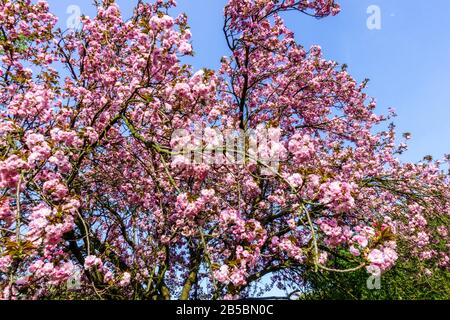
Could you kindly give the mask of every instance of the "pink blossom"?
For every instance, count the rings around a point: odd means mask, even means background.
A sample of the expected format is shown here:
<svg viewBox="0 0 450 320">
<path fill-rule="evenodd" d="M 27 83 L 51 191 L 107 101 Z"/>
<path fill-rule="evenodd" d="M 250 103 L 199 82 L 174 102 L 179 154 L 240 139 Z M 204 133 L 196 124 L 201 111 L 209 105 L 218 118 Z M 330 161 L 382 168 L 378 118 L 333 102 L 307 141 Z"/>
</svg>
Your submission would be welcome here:
<svg viewBox="0 0 450 320">
<path fill-rule="evenodd" d="M 326 252 L 321 252 L 319 256 L 318 261 L 320 264 L 325 265 L 328 259 L 328 253 Z"/>
<path fill-rule="evenodd" d="M 31 133 L 27 135 L 26 139 L 26 143 L 29 148 L 31 148 L 36 145 L 44 142 L 45 140 L 44 136 L 40 134 L 32 133 Z"/>
<path fill-rule="evenodd" d="M 214 272 L 214 275 L 218 282 L 225 283 L 228 281 L 229 271 L 229 267 L 226 265 L 222 265 L 219 269 Z"/>
<path fill-rule="evenodd" d="M 295 186 L 293 187 L 298 187 L 302 185 L 303 181 L 301 174 L 295 173 L 293 174 L 287 178 L 287 179 L 291 185 Z"/>
<path fill-rule="evenodd" d="M 131 276 L 129 272 L 124 272 L 121 280 L 119 284 L 119 285 L 123 287 L 123 286 L 127 286 L 130 282 L 131 278 Z"/>
<path fill-rule="evenodd" d="M 11 265 L 12 263 L 12 259 L 9 255 L 5 255 L 7 256 L 0 257 L 0 272 L 7 273 L 7 271 Z"/>
<path fill-rule="evenodd" d="M 229 277 L 231 282 L 235 286 L 241 286 L 246 284 L 245 276 L 243 271 L 241 270 L 236 270 L 232 272 Z"/>
<path fill-rule="evenodd" d="M 190 44 L 187 42 L 182 42 L 179 48 L 180 52 L 184 54 L 191 54 L 192 52 L 192 48 L 191 44 Z"/>
<path fill-rule="evenodd" d="M 357 235 L 353 237 L 352 240 L 357 242 L 360 247 L 364 248 L 368 245 L 368 241 L 367 237 L 366 237 L 362 235 Z"/>
<path fill-rule="evenodd" d="M 13 211 L 12 211 L 8 200 L 4 199 L 6 200 L 0 200 L 0 220 L 9 221 L 14 217 L 14 215 Z"/>
<path fill-rule="evenodd" d="M 416 240 L 416 244 L 420 247 L 422 247 L 428 244 L 429 242 L 429 235 L 425 232 L 419 232 L 417 235 Z"/>
<path fill-rule="evenodd" d="M 54 266 L 53 263 L 48 262 L 44 264 L 40 271 L 45 275 L 50 276 L 54 270 Z"/>
<path fill-rule="evenodd" d="M 382 253 L 379 249 L 374 249 L 369 253 L 368 258 L 369 261 L 374 264 L 378 264 L 380 265 L 384 263 L 383 251 Z"/>
<path fill-rule="evenodd" d="M 84 266 L 86 269 L 90 269 L 94 267 L 101 267 L 103 264 L 101 259 L 93 255 L 90 255 L 85 258 Z"/>
<path fill-rule="evenodd" d="M 327 206 L 332 210 L 338 213 L 346 212 L 352 209 L 355 205 L 355 201 L 351 193 L 353 190 L 353 186 L 349 183 L 338 181 L 333 181 L 325 183 L 320 186 L 320 190 L 322 194 L 320 201 Z"/>
<path fill-rule="evenodd" d="M 313 142 L 311 138 L 307 135 L 294 135 L 289 142 L 289 151 L 294 154 L 295 159 L 299 161 L 303 161 L 307 160 L 311 157 L 312 157 L 315 151 L 315 147 Z"/>
<path fill-rule="evenodd" d="M 60 180 L 55 178 L 47 181 L 44 183 L 43 188 L 44 192 L 46 192 L 50 194 L 57 199 L 62 199 L 66 196 L 68 191 L 66 187 L 62 184 L 61 185 Z"/>
<path fill-rule="evenodd" d="M 16 187 L 19 179 L 19 172 L 24 169 L 29 168 L 26 162 L 15 155 L 12 155 L 5 160 L 0 162 L 0 188 Z"/>
<path fill-rule="evenodd" d="M 360 256 L 360 254 L 361 254 L 359 250 L 352 245 L 353 246 L 350 246 L 349 250 L 352 255 L 355 256 Z"/>
</svg>

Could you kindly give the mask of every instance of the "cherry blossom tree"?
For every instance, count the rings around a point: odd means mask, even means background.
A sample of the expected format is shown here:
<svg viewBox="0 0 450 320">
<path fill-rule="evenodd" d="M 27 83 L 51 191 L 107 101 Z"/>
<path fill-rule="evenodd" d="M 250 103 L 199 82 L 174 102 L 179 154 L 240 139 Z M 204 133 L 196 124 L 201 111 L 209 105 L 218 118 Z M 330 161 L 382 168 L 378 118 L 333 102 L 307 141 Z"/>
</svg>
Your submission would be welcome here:
<svg viewBox="0 0 450 320">
<path fill-rule="evenodd" d="M 444 161 L 425 160 L 416 164 L 399 162 L 398 155 L 404 151 L 405 144 L 396 145 L 394 125 L 383 131 L 376 127 L 392 117 L 374 114 L 375 102 L 364 93 L 366 82 L 359 84 L 338 63 L 323 59 L 320 47 L 302 48 L 282 20 L 282 12 L 295 11 L 318 18 L 338 14 L 339 6 L 331 0 L 230 0 L 224 10 L 224 38 L 230 51 L 217 71 L 204 69 L 194 73 L 190 66 L 182 63 L 182 56 L 193 55 L 186 15 L 171 18 L 169 10 L 176 4 L 173 0 L 148 3 L 139 0 L 130 19 L 124 19 L 113 0 L 96 1 L 97 13 L 92 19 L 83 15 L 81 30 L 64 32 L 55 27 L 56 21 L 44 0 L 0 0 L 0 296 L 5 299 L 76 298 L 107 299 L 228 299 L 258 295 L 274 285 L 283 288 L 306 283 L 308 273 L 366 271 L 380 275 L 394 266 L 398 257 L 397 244 L 401 242 L 403 251 L 429 265 L 428 271 L 449 269 L 449 222 L 450 206 L 449 175 L 443 169 Z M 206 161 L 205 147 L 211 143 L 211 132 L 220 132 L 239 131 L 245 144 L 239 149 L 216 148 L 213 153 L 219 158 L 239 153 L 242 161 Z M 257 153 L 251 152 L 249 133 L 269 128 L 270 142 L 258 144 Z M 176 148 L 177 140 L 195 141 L 197 162 Z M 276 167 L 261 160 L 260 155 L 277 156 Z M 345 269 L 335 265 L 336 256 L 347 261 Z M 75 274 L 80 274 L 75 287 L 67 286 Z M 191 138 L 201 125 L 202 139 Z M 174 139 L 180 129 L 188 135 Z"/>
</svg>

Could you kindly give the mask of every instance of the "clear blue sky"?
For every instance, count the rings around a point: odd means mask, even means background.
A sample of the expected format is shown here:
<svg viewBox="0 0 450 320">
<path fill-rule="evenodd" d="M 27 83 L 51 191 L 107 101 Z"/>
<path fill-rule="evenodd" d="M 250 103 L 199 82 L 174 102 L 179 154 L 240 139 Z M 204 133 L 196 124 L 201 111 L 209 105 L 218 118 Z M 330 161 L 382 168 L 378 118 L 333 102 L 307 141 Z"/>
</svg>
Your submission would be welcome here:
<svg viewBox="0 0 450 320">
<path fill-rule="evenodd" d="M 360 82 L 367 77 L 371 80 L 366 92 L 371 96 L 375 97 L 378 103 L 378 113 L 385 113 L 388 107 L 394 107 L 399 116 L 395 121 L 399 133 L 411 132 L 413 138 L 409 144 L 409 151 L 401 158 L 406 161 L 419 161 L 425 155 L 429 154 L 438 159 L 450 151 L 450 1 L 446 0 L 420 1 L 400 0 L 338 0 L 342 7 L 342 12 L 338 16 L 317 20 L 294 12 L 285 15 L 288 26 L 294 31 L 299 42 L 308 48 L 312 43 L 322 46 L 326 58 L 348 64 L 350 73 Z M 183 12 L 187 13 L 193 36 L 193 44 L 196 56 L 188 61 L 197 69 L 204 67 L 217 68 L 221 56 L 228 54 L 222 33 L 222 12 L 227 0 L 178 0 L 178 7 L 172 13 Z M 70 14 L 66 12 L 69 5 L 77 5 L 84 14 L 91 16 L 95 13 L 89 0 L 49 0 L 51 10 L 58 16 L 60 25 L 64 28 Z M 372 5 L 379 6 L 381 14 L 381 30 L 369 30 L 366 24 L 368 17 L 367 8 Z M 126 18 L 130 15 L 132 6 L 137 2 L 130 0 L 117 0 Z"/>
</svg>

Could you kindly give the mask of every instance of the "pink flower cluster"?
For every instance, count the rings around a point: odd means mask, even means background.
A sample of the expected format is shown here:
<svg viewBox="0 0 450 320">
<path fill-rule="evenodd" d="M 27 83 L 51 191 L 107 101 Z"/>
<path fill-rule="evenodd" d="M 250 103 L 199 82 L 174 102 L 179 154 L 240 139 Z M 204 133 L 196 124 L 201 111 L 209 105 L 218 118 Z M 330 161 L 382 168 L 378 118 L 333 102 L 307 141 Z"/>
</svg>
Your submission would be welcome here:
<svg viewBox="0 0 450 320">
<path fill-rule="evenodd" d="M 287 177 L 287 181 L 294 187 L 299 187 L 303 184 L 303 180 L 301 174 L 297 173 L 293 173 L 295 174 L 290 175 Z"/>
<path fill-rule="evenodd" d="M 235 237 L 236 237 L 237 241 L 247 241 L 257 246 L 261 246 L 265 241 L 267 236 L 266 232 L 262 226 L 260 222 L 254 219 L 243 219 L 243 218 L 239 211 L 232 209 L 226 209 L 220 212 L 219 219 L 219 226 L 223 229 L 221 230 L 226 230 Z"/>
<path fill-rule="evenodd" d="M 187 193 L 183 193 L 177 196 L 176 205 L 178 209 L 177 214 L 172 216 L 173 218 L 178 217 L 182 217 L 180 218 L 186 217 L 191 219 L 204 209 L 207 204 L 214 203 L 215 199 L 214 198 L 215 191 L 211 189 L 202 189 L 200 197 L 193 201 L 189 201 Z"/>
<path fill-rule="evenodd" d="M 103 263 L 101 259 L 100 258 L 93 255 L 90 255 L 85 258 L 84 266 L 86 269 L 90 269 L 96 267 L 99 269 L 100 269 L 103 267 Z"/>
<path fill-rule="evenodd" d="M 380 273 L 384 272 L 390 269 L 395 263 L 398 257 L 396 250 L 396 243 L 392 241 L 388 241 L 382 246 L 378 248 L 372 250 L 368 253 L 367 258 L 370 264 L 367 268 L 368 272 L 372 273 L 376 275 Z"/>
<path fill-rule="evenodd" d="M 313 139 L 308 135 L 294 134 L 289 141 L 288 148 L 289 152 L 293 154 L 295 162 L 300 163 L 309 159 L 314 156 L 315 152 L 315 145 Z"/>
<path fill-rule="evenodd" d="M 74 271 L 74 266 L 71 261 L 61 262 L 55 265 L 55 264 L 51 262 L 46 262 L 40 259 L 34 262 L 29 266 L 28 270 L 34 277 L 38 279 L 43 277 L 49 280 L 49 284 L 58 284 L 63 283 L 69 279 L 73 275 Z"/>
<path fill-rule="evenodd" d="M 0 257 L 0 272 L 7 273 L 8 269 L 10 268 L 12 263 L 12 259 L 9 255 L 5 255 L 5 256 Z"/>
<path fill-rule="evenodd" d="M 46 160 L 51 154 L 51 149 L 47 142 L 45 142 L 45 138 L 42 134 L 31 133 L 26 136 L 26 144 L 31 152 L 28 158 L 28 164 L 31 168 L 37 163 L 41 161 Z"/>
<path fill-rule="evenodd" d="M 83 142 L 74 131 L 65 131 L 58 128 L 53 128 L 50 133 L 53 140 L 60 143 L 63 143 L 65 146 L 70 147 L 78 148 L 82 146 Z"/>
<path fill-rule="evenodd" d="M 349 241 L 353 234 L 352 230 L 347 226 L 341 226 L 336 219 L 320 218 L 316 220 L 316 222 L 320 229 L 326 236 L 324 240 L 326 244 L 334 247 Z"/>
<path fill-rule="evenodd" d="M 46 181 L 43 185 L 43 191 L 53 197 L 57 200 L 61 200 L 65 198 L 68 194 L 68 190 L 66 186 L 62 184 L 59 178 L 54 178 Z"/>
<path fill-rule="evenodd" d="M 374 229 L 372 227 L 368 226 L 356 226 L 353 231 L 356 233 L 351 239 L 349 242 L 350 246 L 349 250 L 352 255 L 356 256 L 360 256 L 362 251 L 368 246 L 370 240 L 374 237 L 376 233 Z"/>
<path fill-rule="evenodd" d="M 272 250 L 274 250 L 280 253 L 285 253 L 289 256 L 288 257 L 292 258 L 298 262 L 300 263 L 304 261 L 306 257 L 302 250 L 299 246 L 294 244 L 291 239 L 284 237 L 280 239 L 280 238 L 276 236 L 271 239 L 271 244 Z"/>
<path fill-rule="evenodd" d="M 320 202 L 324 204 L 334 212 L 339 213 L 349 212 L 355 205 L 355 201 L 352 195 L 352 192 L 355 188 L 354 184 L 340 181 L 333 181 L 324 183 L 320 187 Z"/>
<path fill-rule="evenodd" d="M 31 222 L 30 222 L 27 234 L 27 238 L 35 244 L 38 245 L 42 243 L 46 244 L 49 248 L 54 247 L 63 241 L 63 235 L 73 229 L 74 221 L 72 215 L 66 213 L 62 216 L 63 212 L 60 212 L 61 216 L 60 221 L 56 222 L 50 222 L 58 214 L 56 209 L 51 209 L 42 203 L 33 208 L 30 216 Z M 80 204 L 73 202 L 65 209 L 69 212 Z"/>
<path fill-rule="evenodd" d="M 247 275 L 243 268 L 233 267 L 231 268 L 227 265 L 222 265 L 218 270 L 214 271 L 214 276 L 219 283 L 227 284 L 231 282 L 233 285 L 237 287 L 245 285 L 247 283 L 246 279 Z"/>
<path fill-rule="evenodd" d="M 5 199 L 1 199 L 0 202 L 0 222 L 3 221 L 8 225 L 11 223 L 14 217 L 14 214 L 10 206 L 9 200 Z"/>
<path fill-rule="evenodd" d="M 0 188 L 12 188 L 17 187 L 18 182 L 21 170 L 28 169 L 28 164 L 23 160 L 16 155 L 12 155 L 5 160 L 0 161 Z"/>
<path fill-rule="evenodd" d="M 64 174 L 70 172 L 70 171 L 72 167 L 69 161 L 67 156 L 61 150 L 57 150 L 48 160 L 48 162 L 54 165 L 55 165 L 59 172 L 63 173 Z"/>
</svg>

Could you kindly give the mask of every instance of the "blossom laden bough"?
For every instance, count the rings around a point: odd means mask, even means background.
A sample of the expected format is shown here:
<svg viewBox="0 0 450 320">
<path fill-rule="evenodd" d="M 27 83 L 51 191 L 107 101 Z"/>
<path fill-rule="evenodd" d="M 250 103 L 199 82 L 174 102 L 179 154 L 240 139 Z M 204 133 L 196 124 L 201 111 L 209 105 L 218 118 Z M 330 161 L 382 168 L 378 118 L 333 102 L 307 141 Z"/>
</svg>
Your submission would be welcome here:
<svg viewBox="0 0 450 320">
<path fill-rule="evenodd" d="M 229 1 L 224 12 L 224 36 L 230 52 L 217 71 L 204 69 L 196 72 L 181 62 L 183 56 L 193 54 L 187 16 L 171 17 L 169 12 L 176 2 L 159 0 L 149 4 L 139 1 L 130 20 L 124 20 L 114 0 L 98 1 L 96 17 L 81 17 L 81 28 L 65 33 L 55 27 L 56 19 L 45 2 L 6 0 L 0 4 L 0 276 L 0 297 L 7 299 L 32 298 L 138 298 L 143 299 L 234 298 L 250 296 L 262 278 L 269 275 L 274 286 L 305 285 L 308 272 L 351 272 L 364 268 L 373 273 L 387 272 L 401 257 L 399 248 L 427 262 L 427 274 L 437 269 L 448 270 L 450 196 L 448 175 L 442 171 L 442 162 L 401 163 L 396 157 L 404 148 L 396 148 L 394 127 L 378 132 L 376 126 L 388 118 L 374 113 L 375 103 L 364 92 L 365 83 L 359 84 L 335 62 L 324 59 L 319 45 L 306 49 L 297 43 L 281 17 L 284 11 L 297 11 L 319 18 L 339 13 L 339 6 L 332 0 L 299 1 L 273 0 Z M 240 132 L 241 144 L 226 144 L 227 132 Z M 188 159 L 177 146 L 191 144 L 196 151 Z M 76 289 L 68 289 L 67 282 L 79 271 Z M 335 259 L 344 259 L 350 268 L 338 269 L 334 264 Z M 233 157 L 240 161 L 222 161 Z M 200 123 L 201 135 L 195 132 Z"/>
</svg>

